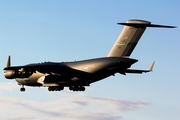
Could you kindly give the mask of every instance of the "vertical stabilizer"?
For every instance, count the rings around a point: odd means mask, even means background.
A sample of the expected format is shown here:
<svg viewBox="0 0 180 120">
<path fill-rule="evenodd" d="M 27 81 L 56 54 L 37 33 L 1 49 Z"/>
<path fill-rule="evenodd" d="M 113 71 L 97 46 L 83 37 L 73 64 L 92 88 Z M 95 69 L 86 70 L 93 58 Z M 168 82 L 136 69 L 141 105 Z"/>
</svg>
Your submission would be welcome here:
<svg viewBox="0 0 180 120">
<path fill-rule="evenodd" d="M 110 52 L 107 57 L 129 57 L 137 44 L 139 40 L 146 28 L 146 26 L 151 24 L 151 22 L 140 20 L 130 20 L 125 23 L 118 23 L 126 26 L 124 28 L 123 30 L 118 38 Z"/>
</svg>

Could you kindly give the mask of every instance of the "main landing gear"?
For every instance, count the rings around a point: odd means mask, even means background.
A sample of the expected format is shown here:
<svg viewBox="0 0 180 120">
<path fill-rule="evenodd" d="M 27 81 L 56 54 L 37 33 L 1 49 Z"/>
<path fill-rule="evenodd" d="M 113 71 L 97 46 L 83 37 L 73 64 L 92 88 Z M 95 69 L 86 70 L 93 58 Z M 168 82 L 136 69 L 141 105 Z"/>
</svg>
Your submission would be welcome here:
<svg viewBox="0 0 180 120">
<path fill-rule="evenodd" d="M 60 91 L 64 89 L 64 86 L 52 86 L 47 89 L 50 91 Z"/>
<path fill-rule="evenodd" d="M 70 85 L 69 90 L 78 91 L 85 91 L 85 87 L 81 86 L 71 86 Z"/>
<path fill-rule="evenodd" d="M 85 91 L 85 87 L 81 86 L 71 86 L 70 85 L 69 90 L 76 91 Z M 64 89 L 64 86 L 52 86 L 47 88 L 49 89 L 47 90 L 52 91 L 60 91 Z"/>
</svg>

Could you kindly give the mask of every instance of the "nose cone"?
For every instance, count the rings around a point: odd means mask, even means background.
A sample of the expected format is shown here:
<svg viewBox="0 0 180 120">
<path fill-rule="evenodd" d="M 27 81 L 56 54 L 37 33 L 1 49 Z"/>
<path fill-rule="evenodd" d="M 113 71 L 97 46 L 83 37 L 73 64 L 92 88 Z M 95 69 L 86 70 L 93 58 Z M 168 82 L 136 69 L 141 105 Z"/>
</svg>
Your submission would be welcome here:
<svg viewBox="0 0 180 120">
<path fill-rule="evenodd" d="M 6 70 L 4 73 L 5 78 L 10 79 L 14 79 L 15 71 L 11 70 Z"/>
</svg>

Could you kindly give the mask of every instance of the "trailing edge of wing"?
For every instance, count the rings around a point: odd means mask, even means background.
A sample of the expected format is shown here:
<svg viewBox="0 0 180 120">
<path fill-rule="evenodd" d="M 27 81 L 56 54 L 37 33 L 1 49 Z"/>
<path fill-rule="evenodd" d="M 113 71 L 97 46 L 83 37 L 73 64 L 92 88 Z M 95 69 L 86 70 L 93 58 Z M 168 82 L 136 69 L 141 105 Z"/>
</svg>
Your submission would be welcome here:
<svg viewBox="0 0 180 120">
<path fill-rule="evenodd" d="M 139 70 L 131 69 L 127 69 L 125 73 L 137 73 L 142 74 L 140 73 L 146 72 L 144 73 L 152 71 L 155 61 L 151 64 L 151 65 L 148 70 Z"/>
<path fill-rule="evenodd" d="M 145 27 L 157 27 L 170 28 L 176 28 L 176 26 L 171 26 L 161 25 L 151 24 L 147 24 L 133 23 L 116 23 L 119 24 L 129 26 L 140 27 L 144 28 Z"/>
</svg>

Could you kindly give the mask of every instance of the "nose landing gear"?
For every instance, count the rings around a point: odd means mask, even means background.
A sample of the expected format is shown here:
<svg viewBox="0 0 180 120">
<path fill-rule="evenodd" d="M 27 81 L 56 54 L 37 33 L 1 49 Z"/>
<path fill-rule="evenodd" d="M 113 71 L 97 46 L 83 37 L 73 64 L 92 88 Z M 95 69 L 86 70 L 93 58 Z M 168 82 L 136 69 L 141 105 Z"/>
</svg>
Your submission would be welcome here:
<svg viewBox="0 0 180 120">
<path fill-rule="evenodd" d="M 25 92 L 25 89 L 23 85 L 21 89 L 20 87 L 20 90 L 21 92 Z"/>
</svg>

